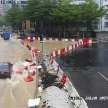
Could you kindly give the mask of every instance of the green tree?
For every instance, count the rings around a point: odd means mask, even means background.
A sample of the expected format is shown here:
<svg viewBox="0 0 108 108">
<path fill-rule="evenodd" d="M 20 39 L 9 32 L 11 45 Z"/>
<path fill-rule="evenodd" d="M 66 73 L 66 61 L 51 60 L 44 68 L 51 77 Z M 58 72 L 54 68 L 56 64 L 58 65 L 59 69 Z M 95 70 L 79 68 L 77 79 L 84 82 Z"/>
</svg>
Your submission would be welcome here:
<svg viewBox="0 0 108 108">
<path fill-rule="evenodd" d="M 65 32 L 68 28 L 71 30 L 70 28 L 69 27 L 75 28 L 78 32 L 80 29 L 80 27 L 87 27 L 87 29 L 92 29 L 92 24 L 99 19 L 99 17 L 103 16 L 105 13 L 105 9 L 104 11 L 103 7 L 99 7 L 95 2 L 94 0 L 85 0 L 85 3 L 84 3 L 80 5 L 73 4 L 71 0 L 28 0 L 28 4 L 27 5 L 23 10 L 21 9 L 16 5 L 13 6 L 8 12 L 6 16 L 7 20 L 14 26 L 20 25 L 22 21 L 28 19 L 33 22 L 35 26 L 37 31 L 41 32 L 44 30 L 48 30 L 47 28 L 49 27 L 49 31 L 57 31 L 57 29 L 62 30 L 60 31 Z M 68 27 L 66 26 L 70 26 Z"/>
<path fill-rule="evenodd" d="M 85 3 L 79 5 L 70 3 L 70 2 L 69 0 L 66 4 L 62 2 L 66 0 L 62 0 L 58 6 L 53 12 L 52 14 L 57 18 L 59 19 L 63 19 L 58 21 L 62 22 L 63 20 L 64 24 L 66 21 L 66 23 L 68 22 L 74 25 L 74 27 L 77 27 L 82 25 L 87 27 L 87 29 L 92 29 L 92 25 L 95 21 L 99 19 L 99 17 L 103 16 L 105 13 L 106 12 L 103 7 L 99 7 L 98 4 L 96 4 L 94 0 L 85 0 Z"/>
<path fill-rule="evenodd" d="M 7 23 L 4 16 L 0 16 L 0 26 L 7 25 Z"/>
<path fill-rule="evenodd" d="M 54 18 L 51 13 L 52 13 L 53 9 L 56 7 L 55 0 L 29 0 L 28 3 L 28 4 L 25 9 L 25 14 L 26 18 L 34 22 L 36 25 L 35 25 L 37 30 L 39 31 L 37 32 L 44 32 L 43 28 L 45 28 L 45 25 L 49 23 L 54 21 Z"/>
<path fill-rule="evenodd" d="M 7 22 L 9 22 L 12 26 L 13 28 L 20 29 L 21 27 L 22 22 L 24 19 L 24 13 L 22 9 L 17 6 L 19 5 L 16 4 L 12 6 L 13 7 L 9 9 L 5 17 L 6 17 Z"/>
<path fill-rule="evenodd" d="M 106 10 L 102 7 L 98 7 L 100 6 L 93 1 L 95 0 L 86 0 L 86 2 L 82 5 L 81 9 L 82 9 L 81 13 L 82 13 L 81 21 L 87 26 L 87 30 L 92 29 L 92 24 L 96 22 L 95 21 L 99 20 L 99 18 L 103 16 L 104 14 L 105 16 Z"/>
</svg>

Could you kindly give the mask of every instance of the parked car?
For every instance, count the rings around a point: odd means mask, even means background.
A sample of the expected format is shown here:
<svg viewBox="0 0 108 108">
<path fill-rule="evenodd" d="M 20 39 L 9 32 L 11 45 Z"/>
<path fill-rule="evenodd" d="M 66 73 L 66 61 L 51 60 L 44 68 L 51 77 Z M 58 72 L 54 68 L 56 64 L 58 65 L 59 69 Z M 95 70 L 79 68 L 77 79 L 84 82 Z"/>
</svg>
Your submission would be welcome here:
<svg viewBox="0 0 108 108">
<path fill-rule="evenodd" d="M 3 33 L 3 36 L 4 40 L 9 40 L 11 38 L 12 34 L 13 33 L 7 31 Z"/>
<path fill-rule="evenodd" d="M 0 63 L 0 78 L 11 78 L 12 66 L 12 65 L 13 64 L 9 63 L 5 62 L 7 63 Z"/>
</svg>

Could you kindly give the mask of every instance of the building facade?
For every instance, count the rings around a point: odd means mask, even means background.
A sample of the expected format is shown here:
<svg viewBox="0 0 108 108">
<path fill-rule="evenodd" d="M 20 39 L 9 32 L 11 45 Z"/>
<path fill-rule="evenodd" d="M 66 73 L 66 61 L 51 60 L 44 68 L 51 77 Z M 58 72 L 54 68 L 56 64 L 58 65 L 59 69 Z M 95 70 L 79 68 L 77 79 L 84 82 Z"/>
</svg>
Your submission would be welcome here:
<svg viewBox="0 0 108 108">
<path fill-rule="evenodd" d="M 0 0 L 0 16 L 3 16 L 5 12 L 4 11 L 4 3 L 5 1 L 4 0 Z"/>
<path fill-rule="evenodd" d="M 26 6 L 27 4 L 27 0 L 16 0 L 16 3 L 22 8 Z"/>
<path fill-rule="evenodd" d="M 74 0 L 70 3 L 74 4 L 79 5 L 85 2 L 85 0 Z"/>
<path fill-rule="evenodd" d="M 98 31 L 108 31 L 108 0 L 95 0 L 95 2 L 101 7 L 105 7 L 103 8 L 107 10 L 107 11 L 106 15 L 105 15 L 98 20 L 100 21 L 96 24 L 95 25 L 95 30 Z M 84 0 L 75 0 L 71 3 L 74 4 L 72 3 L 77 4 L 78 4 L 78 5 L 83 3 L 86 1 Z"/>
<path fill-rule="evenodd" d="M 16 3 L 20 6 L 18 7 L 23 7 L 27 4 L 27 0 L 0 0 L 0 16 L 4 16 L 5 14 L 8 10 L 9 9 L 11 8 L 14 3 Z M 96 28 L 97 31 L 108 31 L 108 11 L 106 14 L 106 15 L 100 18 L 98 26 Z M 97 4 L 101 7 L 103 6 L 106 10 L 108 10 L 108 0 L 95 0 Z M 74 4 L 79 5 L 85 2 L 85 0 L 74 0 L 70 3 Z"/>
<path fill-rule="evenodd" d="M 15 2 L 16 3 L 20 6 L 18 7 L 23 7 L 27 4 L 27 0 L 0 0 L 0 14 L 1 16 L 5 15 L 5 14 L 12 6 L 12 4 L 13 6 Z"/>
<path fill-rule="evenodd" d="M 104 15 L 104 16 L 100 18 L 99 27 L 99 31 L 108 31 L 108 0 L 98 0 L 98 3 L 100 7 L 104 7 L 105 10 L 106 8 L 107 13 L 106 11 L 106 15 Z"/>
</svg>

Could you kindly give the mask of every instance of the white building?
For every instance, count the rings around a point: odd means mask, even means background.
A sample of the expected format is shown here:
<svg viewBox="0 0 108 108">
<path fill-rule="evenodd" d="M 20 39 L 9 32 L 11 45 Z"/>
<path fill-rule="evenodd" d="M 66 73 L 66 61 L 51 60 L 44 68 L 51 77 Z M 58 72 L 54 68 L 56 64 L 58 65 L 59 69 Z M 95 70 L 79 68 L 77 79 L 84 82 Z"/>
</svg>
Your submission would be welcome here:
<svg viewBox="0 0 108 108">
<path fill-rule="evenodd" d="M 4 13 L 3 7 L 0 2 L 0 16 L 3 16 L 4 14 Z"/>
<path fill-rule="evenodd" d="M 10 7 L 11 9 L 12 3 L 13 0 L 0 0 L 0 15 L 3 16 L 4 16 L 6 12 Z"/>
<path fill-rule="evenodd" d="M 108 31 L 108 13 L 107 11 L 106 16 L 105 14 L 101 19 L 100 17 L 99 27 L 99 31 Z M 98 0 L 98 4 L 99 4 L 101 8 L 102 6 L 107 10 L 108 10 L 108 0 Z"/>
<path fill-rule="evenodd" d="M 22 7 L 26 6 L 27 2 L 27 0 L 16 0 L 16 3 L 21 7 Z"/>
<path fill-rule="evenodd" d="M 4 14 L 4 3 L 5 1 L 4 0 L 0 0 L 0 16 L 3 16 Z"/>
<path fill-rule="evenodd" d="M 11 5 L 15 5 L 13 4 L 16 3 L 21 7 L 23 7 L 27 4 L 27 0 L 0 0 L 0 14 L 1 16 L 5 15 L 5 14 L 8 10 L 9 9 L 13 6 Z"/>
<path fill-rule="evenodd" d="M 105 16 L 101 17 L 97 28 L 95 29 L 98 31 L 108 31 L 108 11 L 107 14 Z M 107 11 L 108 9 L 108 0 L 95 0 L 95 1 L 100 7 L 104 7 Z M 75 4 L 79 4 L 77 5 L 84 3 L 86 1 L 84 0 L 73 0 L 72 5 L 74 3 Z"/>
<path fill-rule="evenodd" d="M 85 2 L 85 0 L 72 0 L 72 2 L 70 3 L 74 4 L 79 5 Z"/>
</svg>

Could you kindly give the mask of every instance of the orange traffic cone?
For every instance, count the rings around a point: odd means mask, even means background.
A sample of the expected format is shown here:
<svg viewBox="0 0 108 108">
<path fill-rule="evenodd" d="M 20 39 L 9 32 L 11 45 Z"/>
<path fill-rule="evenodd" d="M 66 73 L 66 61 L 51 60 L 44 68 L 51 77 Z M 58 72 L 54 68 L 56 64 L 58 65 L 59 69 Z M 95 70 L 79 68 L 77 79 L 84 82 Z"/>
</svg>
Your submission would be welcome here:
<svg viewBox="0 0 108 108">
<path fill-rule="evenodd" d="M 29 72 L 28 70 L 28 75 L 23 79 L 27 82 L 30 82 L 34 80 L 33 77 Z"/>
<path fill-rule="evenodd" d="M 23 79 L 27 82 L 30 82 L 34 80 L 32 76 L 33 75 L 29 75 Z"/>
</svg>

